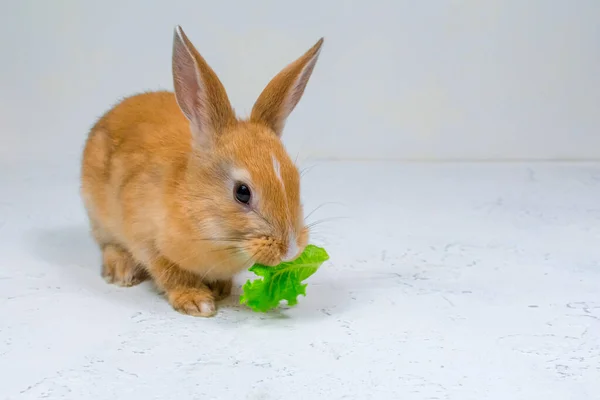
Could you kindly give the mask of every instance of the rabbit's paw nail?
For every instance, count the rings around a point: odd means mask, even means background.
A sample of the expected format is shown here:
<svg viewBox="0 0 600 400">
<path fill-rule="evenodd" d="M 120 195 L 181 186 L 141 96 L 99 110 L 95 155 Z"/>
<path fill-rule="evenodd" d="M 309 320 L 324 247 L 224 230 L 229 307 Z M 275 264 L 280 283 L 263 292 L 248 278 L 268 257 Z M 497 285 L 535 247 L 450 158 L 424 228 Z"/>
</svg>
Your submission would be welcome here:
<svg viewBox="0 0 600 400">
<path fill-rule="evenodd" d="M 194 316 L 209 317 L 215 315 L 216 311 L 215 303 L 212 295 L 208 290 L 194 289 L 181 289 L 170 291 L 168 294 L 169 300 L 174 309 L 181 313 Z"/>
</svg>

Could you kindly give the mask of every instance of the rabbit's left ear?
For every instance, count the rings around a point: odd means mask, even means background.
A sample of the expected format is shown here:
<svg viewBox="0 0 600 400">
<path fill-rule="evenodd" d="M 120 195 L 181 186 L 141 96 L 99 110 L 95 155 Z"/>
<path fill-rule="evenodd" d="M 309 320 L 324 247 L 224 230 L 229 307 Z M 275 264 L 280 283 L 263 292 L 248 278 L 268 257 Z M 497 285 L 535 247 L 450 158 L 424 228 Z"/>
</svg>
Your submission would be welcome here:
<svg viewBox="0 0 600 400">
<path fill-rule="evenodd" d="M 265 124 L 274 131 L 277 136 L 281 136 L 286 120 L 300 100 L 317 61 L 324 40 L 322 37 L 314 46 L 298 59 L 286 67 L 270 81 L 258 98 L 252 110 L 250 120 L 254 122 Z"/>
</svg>

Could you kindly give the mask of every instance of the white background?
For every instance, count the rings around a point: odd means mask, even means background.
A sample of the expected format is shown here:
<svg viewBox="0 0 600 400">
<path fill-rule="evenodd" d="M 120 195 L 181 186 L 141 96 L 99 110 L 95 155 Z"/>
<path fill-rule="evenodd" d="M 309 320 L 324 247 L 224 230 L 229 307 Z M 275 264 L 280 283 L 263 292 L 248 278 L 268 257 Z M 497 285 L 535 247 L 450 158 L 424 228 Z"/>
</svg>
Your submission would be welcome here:
<svg viewBox="0 0 600 400">
<path fill-rule="evenodd" d="M 562 1 L 507 0 L 397 1 L 209 1 L 53 1 L 17 0 L 0 5 L 0 158 L 5 161 L 78 159 L 85 136 L 93 121 L 120 97 L 144 90 L 171 89 L 170 61 L 173 26 L 181 24 L 197 47 L 222 78 L 237 111 L 246 116 L 256 97 L 272 76 L 324 35 L 327 41 L 304 98 L 288 123 L 285 139 L 290 151 L 302 157 L 419 160 L 600 159 L 600 2 L 596 0 Z"/>
</svg>

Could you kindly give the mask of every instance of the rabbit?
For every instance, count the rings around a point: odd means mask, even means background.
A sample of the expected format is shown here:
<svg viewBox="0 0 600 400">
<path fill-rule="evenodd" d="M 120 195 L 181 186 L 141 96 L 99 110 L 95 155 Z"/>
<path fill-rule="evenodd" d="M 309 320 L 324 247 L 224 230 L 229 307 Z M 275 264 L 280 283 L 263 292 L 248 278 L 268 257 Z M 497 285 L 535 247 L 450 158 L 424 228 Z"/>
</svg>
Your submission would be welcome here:
<svg viewBox="0 0 600 400">
<path fill-rule="evenodd" d="M 322 38 L 302 56 L 287 66 L 268 83 L 253 106 L 249 118 L 237 119 L 220 79 L 196 49 L 180 26 L 176 26 L 173 37 L 172 66 L 174 90 L 141 93 L 125 98 L 99 118 L 90 131 L 84 146 L 81 167 L 81 195 L 92 235 L 102 251 L 102 275 L 107 282 L 122 286 L 133 286 L 150 278 L 173 308 L 186 315 L 209 317 L 216 314 L 216 302 L 230 295 L 233 276 L 256 263 L 272 266 L 297 258 L 309 242 L 309 232 L 305 224 L 300 196 L 300 173 L 281 142 L 281 135 L 287 118 L 299 102 L 317 61 L 324 39 Z"/>
</svg>

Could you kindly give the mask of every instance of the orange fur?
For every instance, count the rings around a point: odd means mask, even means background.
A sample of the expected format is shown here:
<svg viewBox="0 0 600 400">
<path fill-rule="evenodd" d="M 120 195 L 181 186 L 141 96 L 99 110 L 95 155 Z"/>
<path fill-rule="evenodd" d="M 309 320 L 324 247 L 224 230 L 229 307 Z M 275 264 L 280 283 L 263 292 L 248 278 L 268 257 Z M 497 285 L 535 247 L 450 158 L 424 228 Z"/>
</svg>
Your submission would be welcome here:
<svg viewBox="0 0 600 400">
<path fill-rule="evenodd" d="M 318 56 L 322 40 L 273 79 L 257 100 L 249 120 L 236 119 L 220 80 L 179 28 L 174 37 L 173 62 L 175 93 L 162 91 L 139 94 L 126 98 L 100 118 L 91 130 L 83 154 L 81 191 L 94 237 L 103 251 L 103 274 L 109 282 L 127 286 L 135 285 L 150 276 L 176 310 L 190 315 L 209 316 L 215 313 L 214 301 L 229 295 L 232 276 L 255 262 L 271 265 L 279 264 L 286 253 L 303 250 L 308 241 L 300 197 L 299 174 L 279 139 L 285 120 L 300 99 Z M 240 179 L 252 189 L 252 201 L 249 208 L 234 199 L 235 179 Z"/>
</svg>

